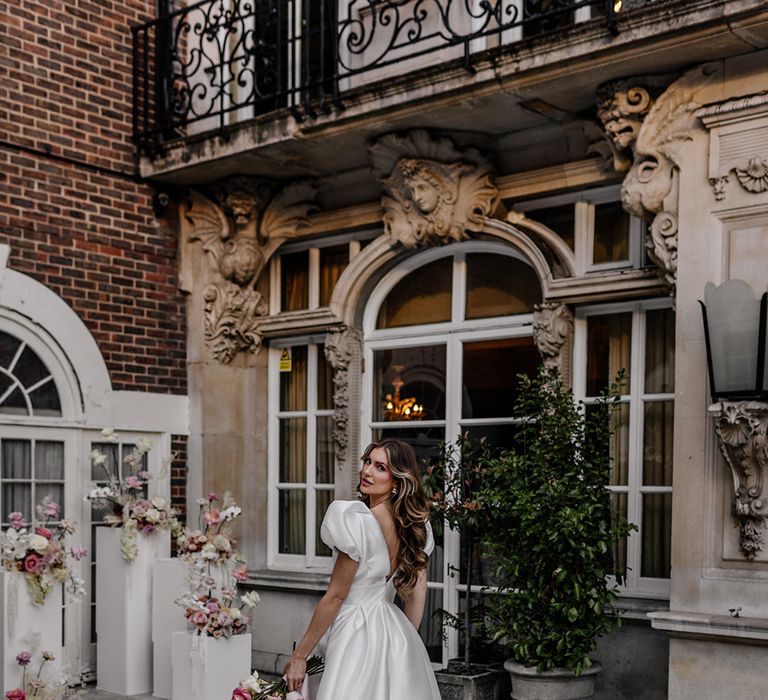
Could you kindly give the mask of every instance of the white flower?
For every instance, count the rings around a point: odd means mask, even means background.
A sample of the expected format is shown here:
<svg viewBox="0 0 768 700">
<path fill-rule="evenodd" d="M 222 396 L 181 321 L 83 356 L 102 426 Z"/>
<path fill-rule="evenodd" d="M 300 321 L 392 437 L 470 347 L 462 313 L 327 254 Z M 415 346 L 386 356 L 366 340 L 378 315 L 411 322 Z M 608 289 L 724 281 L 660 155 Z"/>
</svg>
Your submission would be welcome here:
<svg viewBox="0 0 768 700">
<path fill-rule="evenodd" d="M 49 543 L 48 539 L 40 535 L 35 534 L 30 537 L 28 545 L 32 549 L 41 554 L 46 552 Z"/>
<path fill-rule="evenodd" d="M 3 544 L 5 549 L 16 559 L 22 559 L 25 557 L 29 538 L 25 530 L 20 531 L 10 528 L 4 533 L 4 540 Z"/>
<path fill-rule="evenodd" d="M 153 445 L 153 441 L 145 437 L 141 437 L 138 442 L 138 447 L 142 452 L 146 452 L 152 449 Z"/>
<path fill-rule="evenodd" d="M 212 560 L 218 559 L 218 553 L 215 546 L 209 543 L 204 545 L 201 550 L 201 555 L 203 559 L 207 559 Z"/>
<path fill-rule="evenodd" d="M 99 487 L 95 488 L 88 492 L 86 496 L 86 500 L 95 500 L 108 498 L 112 497 L 116 497 L 117 494 L 110 488 L 105 486 L 106 487 Z"/>
<path fill-rule="evenodd" d="M 231 545 L 230 540 L 226 537 L 220 534 L 214 536 L 212 544 L 220 551 L 227 552 L 231 551 Z"/>
<path fill-rule="evenodd" d="M 231 520 L 239 516 L 242 512 L 241 508 L 233 505 L 221 511 L 220 516 L 222 520 L 226 522 Z"/>
<path fill-rule="evenodd" d="M 159 511 L 155 508 L 149 508 L 144 515 L 144 519 L 151 523 L 155 523 L 159 522 L 160 516 Z"/>
<path fill-rule="evenodd" d="M 241 596 L 241 600 L 247 608 L 252 608 L 259 604 L 260 600 L 260 597 L 258 593 L 254 591 L 250 591 L 242 595 Z"/>
<path fill-rule="evenodd" d="M 151 499 L 151 502 L 156 509 L 161 510 L 165 510 L 167 507 L 167 503 L 163 497 L 156 496 Z"/>
<path fill-rule="evenodd" d="M 93 449 L 90 454 L 90 459 L 94 465 L 99 466 L 105 464 L 107 460 L 107 456 L 103 453 L 97 449 Z"/>
<path fill-rule="evenodd" d="M 226 611 L 233 621 L 242 619 L 243 616 L 241 611 L 237 608 L 231 607 L 233 608 L 227 608 Z"/>
<path fill-rule="evenodd" d="M 104 428 L 101 432 L 102 436 L 106 441 L 116 443 L 119 439 L 119 435 L 115 432 L 113 428 Z"/>
<path fill-rule="evenodd" d="M 244 688 L 255 692 L 259 692 L 261 688 L 260 679 L 257 671 L 255 669 L 251 676 L 242 681 L 240 685 Z"/>
</svg>

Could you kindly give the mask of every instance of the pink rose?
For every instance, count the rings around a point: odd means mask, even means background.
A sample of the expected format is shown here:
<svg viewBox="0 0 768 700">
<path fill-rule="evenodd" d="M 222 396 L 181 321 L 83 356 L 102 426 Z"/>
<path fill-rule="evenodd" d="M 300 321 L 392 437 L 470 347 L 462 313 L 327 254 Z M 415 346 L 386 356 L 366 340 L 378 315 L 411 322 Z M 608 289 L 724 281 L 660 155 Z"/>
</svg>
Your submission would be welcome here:
<svg viewBox="0 0 768 700">
<path fill-rule="evenodd" d="M 19 688 L 12 690 L 6 692 L 5 697 L 9 700 L 26 700 L 26 693 L 22 689 Z"/>
<path fill-rule="evenodd" d="M 53 532 L 48 528 L 41 526 L 35 527 L 35 533 L 50 540 L 53 536 Z"/>
<path fill-rule="evenodd" d="M 218 604 L 219 603 L 213 602 L 215 601 L 210 601 L 206 603 L 206 605 L 207 609 L 212 612 L 218 612 L 220 608 Z"/>
<path fill-rule="evenodd" d="M 134 476 L 130 476 L 126 478 L 125 484 L 127 488 L 131 489 L 135 489 L 137 490 L 142 488 L 142 482 L 138 477 Z"/>
<path fill-rule="evenodd" d="M 189 620 L 196 626 L 200 626 L 207 623 L 208 617 L 206 613 L 201 611 L 196 611 L 198 612 L 193 613 Z"/>
<path fill-rule="evenodd" d="M 152 475 L 147 471 L 140 471 L 139 473 L 138 471 L 138 476 L 142 479 L 146 481 L 149 481 L 152 477 Z"/>
<path fill-rule="evenodd" d="M 219 500 L 217 495 L 213 492 L 209 492 L 208 496 L 208 500 L 211 502 L 213 502 Z"/>
<path fill-rule="evenodd" d="M 87 549 L 81 546 L 74 546 L 70 548 L 71 555 L 76 559 L 74 560 L 80 561 L 87 553 Z"/>
<path fill-rule="evenodd" d="M 153 525 L 149 523 L 148 523 L 143 526 L 142 530 L 143 534 L 147 535 L 151 535 L 152 534 L 156 531 L 156 527 Z"/>
<path fill-rule="evenodd" d="M 212 525 L 218 524 L 221 521 L 220 512 L 218 509 L 211 509 L 210 511 L 203 513 L 203 519 L 207 524 Z"/>
<path fill-rule="evenodd" d="M 23 651 L 16 655 L 16 660 L 18 665 L 24 667 L 28 666 L 31 661 L 31 653 L 27 651 Z"/>
<path fill-rule="evenodd" d="M 11 512 L 8 517 L 11 527 L 18 530 L 23 528 L 27 525 L 21 512 Z"/>
<path fill-rule="evenodd" d="M 49 518 L 58 518 L 61 510 L 60 505 L 52 501 L 48 501 L 43 504 L 42 510 L 44 515 Z"/>
<path fill-rule="evenodd" d="M 243 688 L 238 687 L 234 689 L 232 693 L 231 700 L 252 700 L 252 696 L 248 691 Z"/>
<path fill-rule="evenodd" d="M 242 565 L 235 568 L 232 573 L 233 576 L 236 581 L 244 581 L 248 578 L 247 569 L 247 565 Z"/>
<path fill-rule="evenodd" d="M 33 553 L 29 553 L 24 560 L 23 565 L 24 570 L 30 573 L 34 573 L 38 571 L 41 565 L 41 558 L 37 555 Z"/>
</svg>

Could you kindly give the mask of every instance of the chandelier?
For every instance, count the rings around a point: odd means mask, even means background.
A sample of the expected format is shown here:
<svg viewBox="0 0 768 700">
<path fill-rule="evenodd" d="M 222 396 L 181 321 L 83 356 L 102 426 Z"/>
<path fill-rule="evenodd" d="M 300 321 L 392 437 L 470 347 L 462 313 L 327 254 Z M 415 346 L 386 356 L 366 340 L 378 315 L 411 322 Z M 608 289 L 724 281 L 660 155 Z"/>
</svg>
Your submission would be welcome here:
<svg viewBox="0 0 768 700">
<path fill-rule="evenodd" d="M 394 394 L 387 394 L 385 398 L 384 405 L 385 421 L 420 420 L 423 415 L 424 405 L 418 403 L 415 397 L 402 398 L 400 394 L 405 382 L 401 379 L 400 375 L 405 366 L 402 365 L 393 365 L 396 375 L 391 383 L 394 390 Z"/>
</svg>

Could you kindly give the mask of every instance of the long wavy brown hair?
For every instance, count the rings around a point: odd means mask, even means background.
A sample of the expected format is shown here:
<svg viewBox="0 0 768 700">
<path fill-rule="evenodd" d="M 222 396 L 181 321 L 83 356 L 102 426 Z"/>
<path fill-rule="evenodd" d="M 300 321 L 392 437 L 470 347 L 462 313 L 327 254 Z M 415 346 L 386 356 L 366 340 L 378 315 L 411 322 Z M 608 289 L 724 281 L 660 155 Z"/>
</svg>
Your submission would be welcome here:
<svg viewBox="0 0 768 700">
<path fill-rule="evenodd" d="M 416 456 L 410 445 L 398 439 L 389 438 L 373 442 L 367 446 L 361 458 L 364 463 L 375 448 L 382 448 L 387 452 L 389 469 L 395 481 L 396 491 L 389 498 L 399 539 L 398 560 L 398 570 L 394 579 L 394 584 L 401 598 L 406 599 L 414 589 L 422 570 L 426 568 L 428 557 L 424 550 L 427 539 L 426 523 L 430 514 L 428 501 L 421 482 Z M 362 494 L 362 500 L 370 507 L 370 499 Z"/>
</svg>

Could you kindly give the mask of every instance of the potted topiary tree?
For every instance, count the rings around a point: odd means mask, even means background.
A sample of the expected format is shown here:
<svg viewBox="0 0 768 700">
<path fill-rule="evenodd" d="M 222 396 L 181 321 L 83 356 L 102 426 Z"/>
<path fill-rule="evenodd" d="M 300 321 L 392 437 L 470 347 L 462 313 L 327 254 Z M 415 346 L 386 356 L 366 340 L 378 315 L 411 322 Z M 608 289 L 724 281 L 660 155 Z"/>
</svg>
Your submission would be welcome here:
<svg viewBox="0 0 768 700">
<path fill-rule="evenodd" d="M 483 599 L 472 592 L 472 586 L 477 582 L 477 571 L 475 567 L 475 556 L 486 521 L 485 513 L 477 496 L 482 486 L 484 471 L 481 464 L 491 456 L 484 439 L 474 442 L 465 434 L 458 436 L 455 442 L 441 445 L 433 459 L 425 468 L 424 485 L 432 506 L 432 523 L 436 534 L 441 534 L 445 525 L 459 532 L 466 566 L 466 590 L 463 613 L 457 616 L 442 610 L 435 611 L 441 615 L 443 625 L 457 629 L 464 637 L 462 658 L 449 661 L 448 667 L 437 672 L 436 676 L 443 697 L 464 700 L 496 700 L 501 697 L 501 685 L 504 680 L 503 671 L 491 668 L 480 655 L 483 647 L 485 624 Z"/>
<path fill-rule="evenodd" d="M 515 404 L 515 415 L 525 417 L 517 431 L 515 447 L 485 460 L 486 477 L 480 497 L 485 505 L 488 520 L 483 539 L 495 565 L 495 574 L 500 593 L 495 600 L 492 622 L 497 639 L 503 639 L 512 656 L 505 664 L 512 681 L 512 697 L 518 700 L 593 698 L 595 677 L 600 668 L 588 658 L 596 646 L 596 638 L 620 622 L 614 603 L 625 572 L 617 569 L 613 553 L 618 542 L 634 528 L 613 518 L 608 486 L 611 468 L 610 445 L 612 412 L 618 397 L 618 383 L 608 389 L 597 403 L 588 407 L 576 405 L 556 370 L 543 369 L 535 379 L 521 377 L 521 392 Z"/>
</svg>

